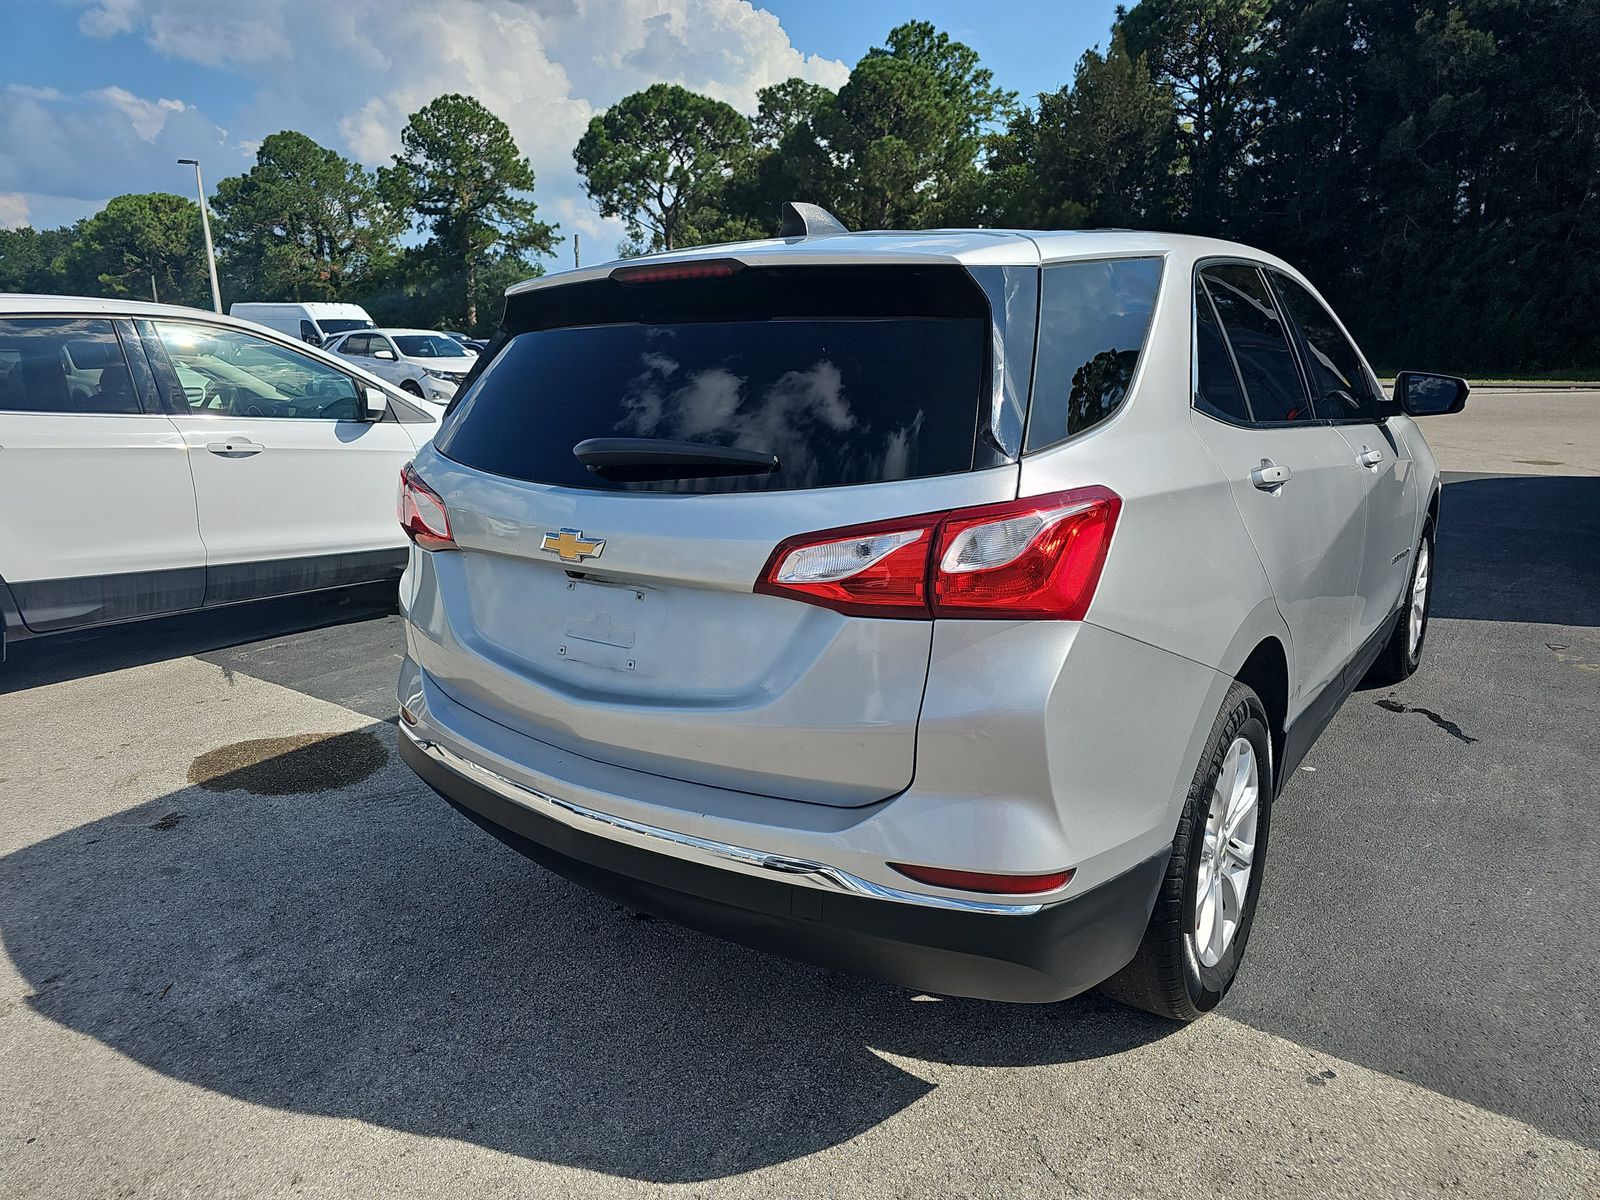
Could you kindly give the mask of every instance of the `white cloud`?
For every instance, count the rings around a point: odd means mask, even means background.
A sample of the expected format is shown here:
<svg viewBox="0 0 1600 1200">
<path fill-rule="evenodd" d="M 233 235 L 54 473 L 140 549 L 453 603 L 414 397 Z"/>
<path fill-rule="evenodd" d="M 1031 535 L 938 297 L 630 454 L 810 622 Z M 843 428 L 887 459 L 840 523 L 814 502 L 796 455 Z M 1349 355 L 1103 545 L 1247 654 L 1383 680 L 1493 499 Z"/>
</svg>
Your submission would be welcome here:
<svg viewBox="0 0 1600 1200">
<path fill-rule="evenodd" d="M 29 206 L 27 197 L 20 193 L 13 192 L 9 193 L 0 193 L 0 229 L 14 229 L 29 224 Z"/>
<path fill-rule="evenodd" d="M 183 113 L 189 106 L 178 100 L 164 98 L 153 101 L 136 96 L 122 88 L 111 85 L 90 94 L 123 114 L 141 139 L 148 142 L 156 140 L 172 113 Z"/>
<path fill-rule="evenodd" d="M 108 37 L 131 31 L 138 14 L 141 0 L 95 0 L 94 4 L 79 18 L 79 28 L 86 35 L 96 37 Z"/>
<path fill-rule="evenodd" d="M 176 99 L 141 97 L 117 86 L 72 96 L 44 96 L 8 89 L 0 93 L 0 191 L 21 193 L 29 198 L 30 218 L 42 223 L 76 219 L 94 212 L 107 195 L 138 191 L 189 191 L 193 178 L 174 162 L 179 157 L 203 157 L 211 170 L 236 171 L 243 156 L 228 146 L 226 133 L 192 107 Z"/>
<path fill-rule="evenodd" d="M 61 100 L 65 97 L 58 89 L 51 87 L 39 87 L 18 83 L 11 83 L 6 86 L 5 91 L 10 94 L 26 98 L 45 101 Z"/>
<path fill-rule="evenodd" d="M 536 170 L 541 214 L 584 236 L 586 261 L 610 256 L 624 233 L 619 223 L 598 218 L 582 190 L 570 154 L 591 116 L 630 92 L 662 80 L 693 88 L 753 113 L 757 89 L 795 74 L 837 88 L 849 74 L 844 64 L 798 51 L 774 15 L 743 0 L 338 0 L 253 0 L 248 6 L 218 5 L 215 0 L 90 0 L 79 26 L 89 36 L 135 35 L 166 58 L 236 73 L 247 101 L 228 124 L 250 142 L 284 128 L 298 129 L 373 166 L 385 162 L 399 147 L 399 133 L 408 115 L 439 94 L 455 91 L 474 96 L 506 121 Z M 163 138 L 178 119 L 200 116 L 175 101 L 141 101 L 120 107 L 141 138 L 151 129 Z M 570 263 L 570 242 L 559 256 Z"/>
</svg>

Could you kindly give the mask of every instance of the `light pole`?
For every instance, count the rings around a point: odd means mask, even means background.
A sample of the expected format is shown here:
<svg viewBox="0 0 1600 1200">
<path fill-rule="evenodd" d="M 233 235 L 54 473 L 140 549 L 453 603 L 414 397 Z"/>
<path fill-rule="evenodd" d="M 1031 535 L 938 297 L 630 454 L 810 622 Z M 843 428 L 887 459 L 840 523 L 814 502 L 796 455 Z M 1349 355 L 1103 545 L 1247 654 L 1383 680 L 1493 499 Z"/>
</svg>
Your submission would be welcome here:
<svg viewBox="0 0 1600 1200">
<path fill-rule="evenodd" d="M 195 159 L 183 158 L 177 160 L 180 165 L 192 165 L 194 169 L 209 275 L 214 310 L 219 314 L 223 311 L 221 302 L 215 258 L 199 161 Z"/>
</svg>

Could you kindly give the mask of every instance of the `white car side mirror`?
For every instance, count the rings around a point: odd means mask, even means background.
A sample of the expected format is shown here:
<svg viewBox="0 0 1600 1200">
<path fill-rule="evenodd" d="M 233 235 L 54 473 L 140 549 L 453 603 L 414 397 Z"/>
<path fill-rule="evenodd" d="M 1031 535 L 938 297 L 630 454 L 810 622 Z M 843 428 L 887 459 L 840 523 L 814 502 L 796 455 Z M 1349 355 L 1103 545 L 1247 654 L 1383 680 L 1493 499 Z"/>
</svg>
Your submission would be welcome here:
<svg viewBox="0 0 1600 1200">
<path fill-rule="evenodd" d="M 388 409 L 389 403 L 388 397 L 381 389 L 369 385 L 363 387 L 362 392 L 365 418 L 370 421 L 381 420 Z"/>
</svg>

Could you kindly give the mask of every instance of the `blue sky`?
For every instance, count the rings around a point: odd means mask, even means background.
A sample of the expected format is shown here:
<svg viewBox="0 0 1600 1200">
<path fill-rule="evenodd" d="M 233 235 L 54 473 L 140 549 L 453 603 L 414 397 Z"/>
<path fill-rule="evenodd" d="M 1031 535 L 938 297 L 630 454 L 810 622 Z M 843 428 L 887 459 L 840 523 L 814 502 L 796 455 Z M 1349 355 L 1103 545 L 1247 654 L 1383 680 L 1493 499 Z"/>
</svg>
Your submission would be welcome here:
<svg viewBox="0 0 1600 1200">
<path fill-rule="evenodd" d="M 1084 49 L 1106 41 L 1115 4 L 1093 0 L 1006 0 L 1002 3 L 850 3 L 845 0 L 770 0 L 755 7 L 740 0 L 73 0 L 1 0 L 0 29 L 0 225 L 56 225 L 90 214 L 111 196 L 125 191 L 188 190 L 193 182 L 175 158 L 202 157 L 209 180 L 246 169 L 261 137 L 291 127 L 370 165 L 388 161 L 406 115 L 441 91 L 466 90 L 504 117 L 535 166 L 543 215 L 608 253 L 622 230 L 591 211 L 569 154 L 589 117 L 628 92 L 662 78 L 707 92 L 750 112 L 759 86 L 796 74 L 836 87 L 862 53 L 901 20 L 926 19 L 977 49 L 1000 83 L 1028 97 L 1066 82 Z"/>
</svg>

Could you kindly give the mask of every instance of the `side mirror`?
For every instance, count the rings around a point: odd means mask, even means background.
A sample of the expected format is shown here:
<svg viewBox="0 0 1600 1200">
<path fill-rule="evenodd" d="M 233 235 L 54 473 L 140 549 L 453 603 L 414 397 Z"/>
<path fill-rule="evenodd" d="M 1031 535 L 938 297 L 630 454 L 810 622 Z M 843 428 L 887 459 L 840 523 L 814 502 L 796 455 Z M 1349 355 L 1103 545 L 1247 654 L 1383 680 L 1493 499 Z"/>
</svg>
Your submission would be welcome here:
<svg viewBox="0 0 1600 1200">
<path fill-rule="evenodd" d="M 1470 389 L 1465 379 L 1435 373 L 1402 371 L 1397 375 L 1394 387 L 1395 399 L 1402 411 L 1413 417 L 1419 417 L 1454 414 L 1463 411 Z"/>
<path fill-rule="evenodd" d="M 363 411 L 366 421 L 380 421 L 389 408 L 389 401 L 387 395 L 379 388 L 369 385 L 362 388 Z"/>
<path fill-rule="evenodd" d="M 380 348 L 372 350 L 372 357 L 380 360 L 391 361 L 396 361 L 396 356 L 394 352 L 386 348 Z"/>
</svg>

